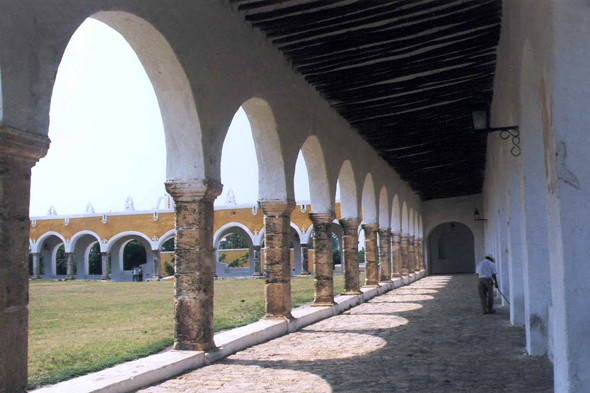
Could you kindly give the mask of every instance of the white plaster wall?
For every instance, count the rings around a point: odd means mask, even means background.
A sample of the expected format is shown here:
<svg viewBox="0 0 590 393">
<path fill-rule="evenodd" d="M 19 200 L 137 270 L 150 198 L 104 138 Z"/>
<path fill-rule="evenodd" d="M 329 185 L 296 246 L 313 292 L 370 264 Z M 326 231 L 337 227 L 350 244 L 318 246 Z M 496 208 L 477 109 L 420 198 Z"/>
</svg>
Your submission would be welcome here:
<svg viewBox="0 0 590 393">
<path fill-rule="evenodd" d="M 492 126 L 520 124 L 522 155 L 516 159 L 501 151 L 509 147 L 509 141 L 502 141 L 495 135 L 490 135 L 483 197 L 486 215 L 496 214 L 499 218 L 486 231 L 486 251 L 502 247 L 502 215 L 509 215 L 516 202 L 513 194 L 503 200 L 496 195 L 502 187 L 501 180 L 511 169 L 519 172 L 519 181 L 509 178 L 509 192 L 520 186 L 520 223 L 527 348 L 532 355 L 548 353 L 554 364 L 555 392 L 590 392 L 590 342 L 587 328 L 590 324 L 588 309 L 590 270 L 588 263 L 590 252 L 590 192 L 587 186 L 590 182 L 589 128 L 588 105 L 590 101 L 590 45 L 586 39 L 590 34 L 590 8 L 584 0 L 552 1 L 504 1 L 504 17 L 499 48 L 492 109 Z M 518 235 L 509 240 L 518 243 Z"/>
</svg>

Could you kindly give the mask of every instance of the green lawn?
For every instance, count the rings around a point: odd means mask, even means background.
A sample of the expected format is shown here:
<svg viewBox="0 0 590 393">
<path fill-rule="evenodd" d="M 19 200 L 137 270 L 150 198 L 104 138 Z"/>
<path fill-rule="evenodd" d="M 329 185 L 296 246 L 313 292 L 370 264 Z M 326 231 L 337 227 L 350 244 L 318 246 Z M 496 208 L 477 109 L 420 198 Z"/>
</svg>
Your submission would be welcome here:
<svg viewBox="0 0 590 393">
<path fill-rule="evenodd" d="M 171 345 L 173 341 L 173 285 L 172 281 L 143 283 L 32 281 L 30 287 L 29 381 L 29 389 L 42 385 L 50 384 L 158 352 Z M 215 284 L 215 331 L 241 326 L 257 320 L 264 315 L 264 280 L 217 280 Z M 292 297 L 293 307 L 313 300 L 313 277 L 293 277 L 292 282 Z M 343 292 L 343 275 L 336 275 L 334 279 L 335 293 Z"/>
</svg>

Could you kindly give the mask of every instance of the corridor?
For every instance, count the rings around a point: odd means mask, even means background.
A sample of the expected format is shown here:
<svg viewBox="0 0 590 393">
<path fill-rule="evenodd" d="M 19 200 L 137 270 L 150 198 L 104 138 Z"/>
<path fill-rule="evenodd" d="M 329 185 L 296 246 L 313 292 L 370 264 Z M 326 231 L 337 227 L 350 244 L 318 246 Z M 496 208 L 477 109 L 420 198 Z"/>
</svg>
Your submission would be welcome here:
<svg viewBox="0 0 590 393">
<path fill-rule="evenodd" d="M 553 392 L 552 364 L 544 357 L 530 357 L 525 354 L 525 329 L 510 326 L 508 309 L 499 309 L 495 315 L 481 315 L 475 275 L 455 275 L 451 276 L 430 276 L 408 286 L 399 288 L 339 315 L 307 327 L 299 331 L 237 353 L 224 360 L 141 391 L 145 393 L 186 392 L 379 392 Z"/>
</svg>

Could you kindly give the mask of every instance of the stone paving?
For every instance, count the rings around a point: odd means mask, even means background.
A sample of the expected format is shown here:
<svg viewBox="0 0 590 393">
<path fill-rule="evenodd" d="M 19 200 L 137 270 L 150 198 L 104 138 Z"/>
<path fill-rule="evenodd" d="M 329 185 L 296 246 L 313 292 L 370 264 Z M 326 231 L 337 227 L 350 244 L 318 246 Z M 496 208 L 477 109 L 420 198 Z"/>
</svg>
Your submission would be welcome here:
<svg viewBox="0 0 590 393">
<path fill-rule="evenodd" d="M 500 309 L 494 315 L 481 315 L 477 290 L 477 278 L 473 275 L 431 276 L 405 287 L 399 288 L 339 315 L 322 321 L 296 332 L 242 351 L 212 365 L 197 370 L 140 391 L 146 393 L 208 392 L 492 392 L 553 392 L 552 364 L 544 357 L 535 358 L 526 356 L 524 346 L 524 329 L 510 326 L 507 309 Z"/>
</svg>

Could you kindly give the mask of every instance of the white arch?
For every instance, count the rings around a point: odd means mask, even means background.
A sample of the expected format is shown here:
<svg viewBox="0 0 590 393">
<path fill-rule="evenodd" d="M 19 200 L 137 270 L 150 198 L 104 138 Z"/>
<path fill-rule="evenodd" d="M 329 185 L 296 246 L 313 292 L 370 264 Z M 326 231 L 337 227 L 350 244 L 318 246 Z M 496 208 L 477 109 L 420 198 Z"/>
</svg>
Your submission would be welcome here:
<svg viewBox="0 0 590 393">
<path fill-rule="evenodd" d="M 365 178 L 362 194 L 362 217 L 363 223 L 367 224 L 371 224 L 378 223 L 377 210 L 375 191 L 372 175 L 368 173 Z"/>
<path fill-rule="evenodd" d="M 359 213 L 358 198 L 354 173 L 350 160 L 345 160 L 342 164 L 338 179 L 340 186 L 341 217 L 346 219 L 357 218 L 361 215 Z"/>
<path fill-rule="evenodd" d="M 90 252 L 93 247 L 95 243 L 98 243 L 100 248 L 100 241 L 95 241 L 97 242 L 92 242 L 87 246 L 85 251 L 84 252 L 84 274 L 90 275 L 89 266 L 89 260 Z"/>
<path fill-rule="evenodd" d="M 410 208 L 409 214 L 408 229 L 408 233 L 410 236 L 414 236 L 414 213 L 413 208 Z"/>
<path fill-rule="evenodd" d="M 331 197 L 331 192 L 323 151 L 319 139 L 312 134 L 304 143 L 301 149 L 305 162 L 307 168 L 309 181 L 310 195 L 312 210 L 316 213 L 325 213 L 334 211 L 334 198 Z"/>
<path fill-rule="evenodd" d="M 119 272 L 130 271 L 128 270 L 124 270 L 124 251 L 127 245 L 132 241 L 137 240 L 132 238 L 124 241 L 119 249 Z M 148 264 L 149 262 L 148 254 L 148 250 L 146 248 L 146 263 L 144 264 Z M 149 243 L 153 250 L 153 243 L 148 241 Z M 145 250 L 145 246 L 142 242 L 142 245 Z"/>
<path fill-rule="evenodd" d="M 49 265 L 52 275 L 54 271 L 56 276 L 57 274 L 57 253 L 61 246 L 64 246 L 64 252 L 65 251 L 65 247 L 66 243 L 59 243 L 52 249 L 51 254 L 51 260 Z"/>
<path fill-rule="evenodd" d="M 415 211 L 414 214 L 414 234 L 416 238 L 419 238 L 419 216 L 417 211 Z"/>
<path fill-rule="evenodd" d="M 258 196 L 258 200 L 281 200 L 294 199 L 293 189 L 293 185 L 288 186 L 285 169 L 276 121 L 271 107 L 263 98 L 252 98 L 241 104 L 244 110 L 250 123 L 256 154 L 258 166 L 258 183 L 259 187 Z"/>
<path fill-rule="evenodd" d="M 152 250 L 158 250 L 158 244 L 156 241 L 152 241 L 149 237 L 144 234 L 140 232 L 134 231 L 126 231 L 118 234 L 109 239 L 104 247 L 104 251 L 101 243 L 101 252 L 109 252 L 116 241 L 122 238 L 129 236 L 137 236 L 142 238 L 147 241 L 150 245 Z M 120 247 L 123 248 L 125 247 Z"/>
<path fill-rule="evenodd" d="M 390 224 L 389 203 L 387 188 L 384 185 L 381 189 L 379 199 L 379 224 L 380 228 L 389 228 Z"/>
<path fill-rule="evenodd" d="M 213 246 L 217 249 L 221 240 L 228 234 L 232 233 L 231 230 L 233 228 L 239 228 L 245 232 L 249 237 L 252 244 L 255 244 L 254 239 L 255 238 L 251 231 L 244 225 L 240 223 L 236 222 L 230 222 L 220 227 L 214 235 L 213 242 Z"/>
<path fill-rule="evenodd" d="M 75 251 L 75 247 L 76 243 L 81 237 L 85 235 L 89 235 L 95 238 L 99 243 L 100 244 L 101 243 L 101 239 L 99 235 L 92 231 L 86 230 L 82 230 L 84 231 L 77 232 L 71 239 L 69 244 L 66 248 L 66 252 L 71 252 Z"/>
<path fill-rule="evenodd" d="M 408 210 L 406 202 L 404 200 L 403 204 L 402 209 L 401 225 L 402 223 L 402 234 L 408 237 L 409 233 Z"/>
<path fill-rule="evenodd" d="M 391 228 L 392 232 L 399 233 L 401 232 L 401 213 L 398 195 L 396 194 L 393 199 L 392 207 L 391 224 Z"/>
<path fill-rule="evenodd" d="M 37 253 L 41 252 L 41 248 L 44 242 L 47 238 L 51 236 L 55 236 L 59 238 L 65 246 L 65 244 L 67 244 L 66 240 L 62 235 L 57 232 L 52 231 L 48 231 L 43 234 L 33 243 L 32 242 L 32 247 L 31 252 L 36 253 Z"/>
<path fill-rule="evenodd" d="M 147 21 L 130 13 L 119 11 L 101 11 L 91 16 L 91 18 L 101 21 L 117 31 L 126 39 L 133 49 L 141 62 L 152 84 L 158 100 L 164 128 L 167 153 L 167 180 L 192 180 L 205 178 L 205 163 L 202 144 L 202 132 L 191 85 L 183 68 L 166 38 Z"/>
<path fill-rule="evenodd" d="M 165 242 L 169 240 L 171 238 L 175 236 L 176 230 L 174 229 L 172 229 L 168 231 L 161 237 L 160 238 L 158 242 L 158 248 L 156 249 L 160 250 Z"/>
</svg>

